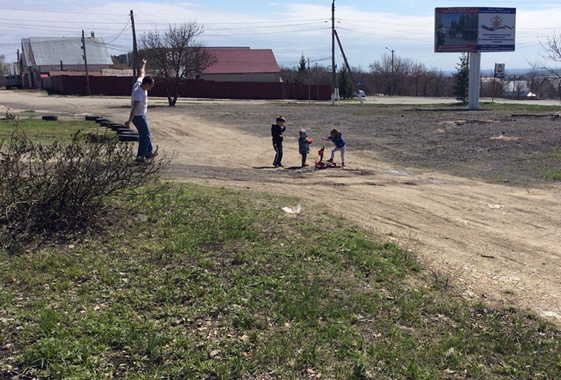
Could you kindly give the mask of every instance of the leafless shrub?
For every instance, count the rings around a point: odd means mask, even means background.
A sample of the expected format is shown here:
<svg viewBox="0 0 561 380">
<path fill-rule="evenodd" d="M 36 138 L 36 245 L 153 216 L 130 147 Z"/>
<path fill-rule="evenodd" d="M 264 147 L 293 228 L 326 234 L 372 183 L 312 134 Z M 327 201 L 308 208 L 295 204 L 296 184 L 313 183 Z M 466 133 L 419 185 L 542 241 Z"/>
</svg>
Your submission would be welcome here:
<svg viewBox="0 0 561 380">
<path fill-rule="evenodd" d="M 133 147 L 114 138 L 93 139 L 90 135 L 78 132 L 67 143 L 55 142 L 48 144 L 35 143 L 28 139 L 20 128 L 16 128 L 9 141 L 0 141 L 0 246 L 16 242 L 25 242 L 37 237 L 76 231 L 95 225 L 100 215 L 107 209 L 109 196 L 133 193 L 154 178 L 169 161 L 165 158 L 138 163 L 134 160 Z"/>
<path fill-rule="evenodd" d="M 432 274 L 434 282 L 434 285 L 444 289 L 448 289 L 451 285 L 452 280 L 452 276 L 448 273 L 445 271 L 435 269 L 430 272 Z"/>
</svg>

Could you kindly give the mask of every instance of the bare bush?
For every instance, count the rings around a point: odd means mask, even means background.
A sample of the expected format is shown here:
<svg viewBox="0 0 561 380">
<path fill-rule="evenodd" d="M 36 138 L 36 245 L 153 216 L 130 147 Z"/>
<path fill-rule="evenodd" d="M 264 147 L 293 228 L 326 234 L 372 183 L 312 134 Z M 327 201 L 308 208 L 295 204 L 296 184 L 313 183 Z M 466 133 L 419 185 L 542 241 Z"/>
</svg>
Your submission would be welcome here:
<svg viewBox="0 0 561 380">
<path fill-rule="evenodd" d="M 92 226 L 106 208 L 108 197 L 119 194 L 131 194 L 156 176 L 168 162 L 165 158 L 144 163 L 135 162 L 131 145 L 119 142 L 117 138 L 95 139 L 90 135 L 78 132 L 67 143 L 55 142 L 47 145 L 33 142 L 27 138 L 20 128 L 16 128 L 9 141 L 0 141 L 0 223 L 1 243 L 17 241 L 24 242 L 34 237 L 80 230 Z"/>
</svg>

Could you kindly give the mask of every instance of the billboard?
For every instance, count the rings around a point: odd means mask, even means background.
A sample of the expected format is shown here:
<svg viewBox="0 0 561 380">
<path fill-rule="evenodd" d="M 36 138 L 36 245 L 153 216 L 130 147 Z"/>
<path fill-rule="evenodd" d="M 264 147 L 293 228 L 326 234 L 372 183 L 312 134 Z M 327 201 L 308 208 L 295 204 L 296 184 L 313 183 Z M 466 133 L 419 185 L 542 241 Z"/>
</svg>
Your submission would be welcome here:
<svg viewBox="0 0 561 380">
<path fill-rule="evenodd" d="M 496 78 L 503 79 L 505 76 L 505 64 L 503 63 L 496 63 L 495 66 L 495 70 L 494 75 Z"/>
<path fill-rule="evenodd" d="M 515 50 L 515 28 L 516 8 L 463 7 L 454 8 L 435 8 L 435 52 L 506 52 Z"/>
</svg>

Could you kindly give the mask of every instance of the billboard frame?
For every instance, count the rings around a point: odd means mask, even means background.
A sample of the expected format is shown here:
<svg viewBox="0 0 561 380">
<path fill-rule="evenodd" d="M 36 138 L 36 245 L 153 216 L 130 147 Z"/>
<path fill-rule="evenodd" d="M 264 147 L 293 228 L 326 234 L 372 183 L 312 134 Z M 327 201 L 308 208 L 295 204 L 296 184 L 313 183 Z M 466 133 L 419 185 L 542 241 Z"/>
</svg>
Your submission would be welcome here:
<svg viewBox="0 0 561 380">
<path fill-rule="evenodd" d="M 473 52 L 508 52 L 515 51 L 516 13 L 516 8 L 468 7 L 453 7 L 451 8 L 435 8 L 435 30 L 434 51 L 438 53 L 445 52 L 457 53 L 462 52 L 466 53 Z"/>
</svg>

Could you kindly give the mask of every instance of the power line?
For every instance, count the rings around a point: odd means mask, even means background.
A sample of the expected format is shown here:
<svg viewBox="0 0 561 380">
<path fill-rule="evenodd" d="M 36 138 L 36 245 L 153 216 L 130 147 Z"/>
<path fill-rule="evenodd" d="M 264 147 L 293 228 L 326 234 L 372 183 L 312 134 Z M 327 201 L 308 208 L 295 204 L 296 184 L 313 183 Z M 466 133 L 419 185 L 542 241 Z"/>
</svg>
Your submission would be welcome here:
<svg viewBox="0 0 561 380">
<path fill-rule="evenodd" d="M 92 12 L 92 11 L 81 4 L 75 1 L 71 0 L 74 3 L 80 7 L 85 9 L 90 12 Z"/>
<path fill-rule="evenodd" d="M 0 27 L 6 27 L 12 29 L 26 29 L 52 31 L 62 31 L 60 32 L 69 31 L 81 31 L 81 27 L 50 26 L 44 27 L 36 25 L 30 25 L 18 23 L 19 24 L 7 23 L 0 23 Z M 120 31 L 120 28 L 103 28 L 104 30 L 109 31 Z"/>
<path fill-rule="evenodd" d="M 109 25 L 117 24 L 117 22 L 113 22 L 91 21 L 78 21 L 56 20 L 49 20 L 27 19 L 22 19 L 4 18 L 0 18 L 0 21 L 7 21 L 30 22 L 39 22 L 45 24 L 51 23 L 58 24 L 97 24 L 111 24 Z"/>
<path fill-rule="evenodd" d="M 258 21 L 254 22 L 255 21 L 247 22 L 247 23 L 252 25 L 259 24 L 279 24 L 288 25 L 293 23 L 320 22 L 324 22 L 329 20 L 323 19 L 304 19 L 302 20 L 294 20 L 272 21 L 261 21 L 263 22 Z M 240 25 L 240 22 L 216 23 L 208 22 L 210 23 L 204 22 L 199 23 L 202 25 Z M 174 24 L 169 22 L 165 23 L 155 22 L 139 22 L 138 24 L 143 25 L 141 24 L 152 25 L 167 25 Z"/>
<path fill-rule="evenodd" d="M 319 62 L 329 60 L 331 59 L 331 57 L 327 57 L 325 58 L 318 59 L 312 60 L 309 61 L 311 62 Z"/>
<path fill-rule="evenodd" d="M 398 33 L 411 34 L 411 31 L 382 28 L 381 28 L 372 27 L 368 29 L 374 30 L 378 30 L 387 32 Z M 415 35 L 419 35 L 430 36 L 434 35 L 431 33 L 423 33 L 415 32 Z M 355 30 L 355 31 L 360 33 L 364 33 L 362 28 L 358 29 L 357 30 L 355 25 Z M 339 29 L 348 30 L 341 27 L 339 27 Z M 350 25 L 346 23 L 345 23 L 345 25 Z M 354 26 L 353 24 L 350 24 L 352 26 Z"/>
<path fill-rule="evenodd" d="M 235 30 L 256 29 L 273 29 L 277 30 L 280 28 L 285 28 L 297 26 L 310 25 L 328 22 L 326 21 L 322 21 L 320 22 L 305 23 L 277 26 L 272 27 L 270 26 L 250 26 L 246 27 L 226 28 L 205 28 L 205 31 L 222 31 L 220 30 L 229 31 Z"/>
<path fill-rule="evenodd" d="M 287 32 L 281 29 L 282 28 L 292 28 L 298 26 L 302 26 L 318 24 L 322 24 L 325 22 L 315 22 L 313 23 L 307 23 L 297 24 L 278 26 L 250 26 L 246 27 L 226 28 L 205 28 L 204 36 L 208 36 L 207 31 L 214 32 L 224 31 L 225 32 L 231 31 L 246 30 L 257 30 L 261 29 L 270 30 L 274 30 L 274 32 L 270 32 L 270 34 L 275 34 Z M 152 31 L 152 29 L 148 29 L 144 28 L 139 31 Z M 244 34 L 234 33 L 236 34 L 228 34 L 231 35 L 246 35 Z M 251 33 L 254 34 L 261 34 L 262 32 L 257 33 Z M 299 30 L 293 30 L 296 31 L 301 31 Z M 289 32 L 293 31 L 288 31 Z"/>
<path fill-rule="evenodd" d="M 427 42 L 427 40 L 421 40 L 408 38 L 391 36 L 391 39 L 394 40 L 403 40 L 417 42 Z M 361 34 L 373 35 L 374 36 L 390 38 L 388 35 L 378 34 L 365 32 L 361 32 Z M 340 28 L 337 29 L 344 30 L 354 32 L 359 32 L 356 30 L 354 30 L 340 27 Z"/>
<path fill-rule="evenodd" d="M 298 24 L 273 27 L 267 27 L 263 26 L 238 28 L 227 28 L 207 29 L 212 32 L 226 32 L 240 30 L 271 30 L 271 32 L 234 33 L 228 33 L 227 36 L 238 36 L 260 34 L 271 34 L 288 33 L 321 30 L 326 28 L 306 29 L 285 30 L 288 28 L 292 28 L 296 26 L 314 25 L 309 23 L 307 24 Z M 67 32 L 74 32 L 78 33 L 83 27 L 63 26 L 52 25 L 44 26 L 18 23 L 4 22 L 0 22 L 0 27 L 15 29 L 38 30 L 44 31 Z M 110 28 L 104 27 L 103 31 L 118 31 L 122 34 L 122 29 L 118 28 Z M 205 33 L 203 37 L 212 36 L 223 36 L 226 34 L 209 34 Z M 140 29 L 139 32 L 147 32 L 152 31 L 152 29 Z"/>
<path fill-rule="evenodd" d="M 279 32 L 277 31 L 273 31 L 275 32 L 266 32 L 248 33 L 244 33 L 224 34 L 220 34 L 210 35 L 204 34 L 204 37 L 228 37 L 241 36 L 266 35 L 277 34 L 278 36 Z M 326 28 L 304 29 L 281 32 L 284 34 L 291 33 L 303 32 L 312 31 L 320 31 L 328 29 L 331 29 L 328 27 L 324 27 Z"/>
<path fill-rule="evenodd" d="M 130 18 L 129 20 L 123 29 L 114 39 L 107 43 L 105 44 L 108 45 L 112 43 L 122 35 L 125 30 L 126 30 L 129 25 L 130 21 Z"/>
<path fill-rule="evenodd" d="M 24 9 L 4 8 L 0 8 L 0 10 L 13 11 L 20 11 L 30 13 L 37 13 L 44 14 L 42 13 L 72 14 L 90 15 L 105 16 L 127 16 L 128 18 L 128 15 L 122 14 L 107 14 L 97 13 L 87 12 L 89 13 L 81 12 L 75 12 L 65 11 L 55 10 L 57 11 L 51 10 Z"/>
<path fill-rule="evenodd" d="M 34 41 L 33 43 L 34 45 L 55 43 L 62 44 L 74 44 L 80 40 L 80 37 L 67 37 L 65 38 L 55 38 L 44 41 Z M 127 52 L 131 49 L 127 46 L 117 44 L 113 44 L 114 40 L 109 42 L 110 43 L 101 42 L 98 40 L 88 39 L 86 43 L 91 44 L 103 45 L 108 49 Z M 5 43 L 0 45 L 0 47 L 19 47 L 21 43 Z"/>
<path fill-rule="evenodd" d="M 233 30 L 259 28 L 276 28 L 297 26 L 306 25 L 310 25 L 318 23 L 324 23 L 328 20 L 316 19 L 318 20 L 301 20 L 302 22 L 297 23 L 293 21 L 288 23 L 284 22 L 282 26 L 253 26 L 255 24 L 262 24 L 260 23 L 251 23 L 252 26 L 243 27 L 239 27 L 240 23 L 205 23 L 200 25 L 238 25 L 234 28 L 205 28 L 205 30 Z M 79 25 L 88 24 L 94 24 L 111 25 L 120 24 L 119 22 L 85 21 L 52 20 L 28 19 L 0 18 L 0 21 L 18 22 L 33 23 L 39 22 L 43 24 L 81 24 Z M 162 25 L 169 26 L 171 23 L 136 23 L 139 25 Z"/>
<path fill-rule="evenodd" d="M 426 26 L 423 24 L 410 24 L 412 23 L 405 24 L 401 24 L 390 22 L 382 22 L 376 21 L 375 24 L 385 25 L 402 26 L 412 27 L 419 26 Z M 367 25 L 372 26 L 372 22 L 354 20 L 344 19 L 337 19 L 337 22 L 343 21 L 347 22 L 363 24 Z"/>
<path fill-rule="evenodd" d="M 204 36 L 208 36 L 207 31 L 214 32 L 224 31 L 226 32 L 230 31 L 247 30 L 257 30 L 262 29 L 269 30 L 273 30 L 275 31 L 270 33 L 274 34 L 283 33 L 285 32 L 280 28 L 290 28 L 298 26 L 302 26 L 318 24 L 323 24 L 324 21 L 318 22 L 295 24 L 278 26 L 250 26 L 246 27 L 226 28 L 205 28 Z M 142 31 L 151 31 L 151 29 L 139 29 Z M 241 35 L 239 34 L 233 34 L 236 35 Z M 254 34 L 256 33 L 251 33 Z"/>
</svg>

